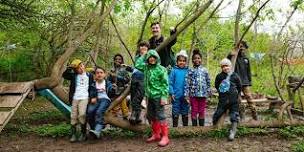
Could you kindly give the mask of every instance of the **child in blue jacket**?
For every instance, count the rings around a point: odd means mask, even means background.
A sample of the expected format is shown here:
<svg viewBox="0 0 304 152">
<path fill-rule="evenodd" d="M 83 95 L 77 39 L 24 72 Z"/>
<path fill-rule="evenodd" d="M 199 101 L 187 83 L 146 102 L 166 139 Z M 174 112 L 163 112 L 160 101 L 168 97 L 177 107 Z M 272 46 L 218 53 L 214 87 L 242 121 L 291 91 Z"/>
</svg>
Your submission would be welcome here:
<svg viewBox="0 0 304 152">
<path fill-rule="evenodd" d="M 182 115 L 182 118 L 183 126 L 188 126 L 188 122 L 189 104 L 185 99 L 184 94 L 185 78 L 187 74 L 188 71 L 187 62 L 188 55 L 187 55 L 186 51 L 182 50 L 176 56 L 176 61 L 177 59 L 176 65 L 172 70 L 170 73 L 169 78 L 169 93 L 171 98 L 172 104 L 172 113 L 173 127 L 177 127 L 178 125 L 179 115 Z"/>
</svg>

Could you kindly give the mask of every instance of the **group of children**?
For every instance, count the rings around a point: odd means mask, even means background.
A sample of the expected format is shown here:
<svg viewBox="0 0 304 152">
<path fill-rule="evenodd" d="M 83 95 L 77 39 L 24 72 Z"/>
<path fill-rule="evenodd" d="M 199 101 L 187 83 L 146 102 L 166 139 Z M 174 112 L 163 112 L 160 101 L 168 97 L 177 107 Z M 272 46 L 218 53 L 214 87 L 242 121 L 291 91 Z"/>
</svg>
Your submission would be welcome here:
<svg viewBox="0 0 304 152">
<path fill-rule="evenodd" d="M 146 140 L 148 143 L 158 141 L 158 146 L 165 146 L 169 144 L 168 132 L 168 124 L 166 120 L 164 107 L 168 102 L 168 96 L 172 104 L 172 112 L 173 128 L 178 126 L 179 115 L 182 115 L 182 122 L 183 126 L 188 126 L 188 114 L 191 106 L 191 118 L 193 126 L 204 126 L 205 120 L 205 111 L 207 103 L 207 99 L 211 94 L 210 78 L 207 69 L 202 66 L 202 55 L 198 49 L 193 51 L 192 59 L 193 67 L 189 68 L 187 65 L 189 59 L 186 51 L 183 50 L 176 54 L 176 65 L 169 73 L 165 67 L 160 65 L 161 61 L 157 51 L 153 49 L 149 50 L 149 43 L 145 42 L 141 42 L 135 60 L 135 67 L 124 65 L 123 56 L 119 54 L 114 56 L 114 68 L 107 77 L 107 71 L 100 67 L 95 67 L 93 74 L 87 72 L 84 64 L 78 59 L 74 60 L 63 74 L 64 78 L 71 81 L 70 86 L 69 99 L 72 104 L 71 121 L 71 129 L 72 135 L 70 141 L 73 142 L 86 140 L 86 123 L 90 124 L 90 132 L 99 139 L 102 130 L 105 126 L 103 117 L 112 100 L 115 100 L 126 88 L 129 83 L 130 79 L 128 72 L 132 73 L 131 80 L 131 102 L 132 112 L 129 121 L 132 125 L 140 123 L 141 103 L 145 96 L 147 103 L 147 111 L 146 116 L 152 128 L 152 136 Z M 219 118 L 229 109 L 232 124 L 232 128 L 228 139 L 234 140 L 238 119 L 238 104 L 237 100 L 240 92 L 241 86 L 240 79 L 237 74 L 231 71 L 231 63 L 229 59 L 223 59 L 220 63 L 222 72 L 216 76 L 215 86 L 219 93 L 219 103 L 216 111 L 213 117 L 213 123 L 216 124 Z M 128 118 L 128 109 L 127 102 L 124 101 L 120 104 L 124 120 Z M 81 128 L 80 135 L 77 137 L 77 124 L 80 124 Z"/>
</svg>

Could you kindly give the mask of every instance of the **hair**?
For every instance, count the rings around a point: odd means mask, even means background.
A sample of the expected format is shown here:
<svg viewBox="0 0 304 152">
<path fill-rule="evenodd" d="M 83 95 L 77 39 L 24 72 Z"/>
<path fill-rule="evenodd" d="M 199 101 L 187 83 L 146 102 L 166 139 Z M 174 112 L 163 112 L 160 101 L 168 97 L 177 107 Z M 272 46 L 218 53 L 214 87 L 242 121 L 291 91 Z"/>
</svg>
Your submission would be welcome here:
<svg viewBox="0 0 304 152">
<path fill-rule="evenodd" d="M 242 40 L 240 43 L 241 44 L 247 49 L 250 47 L 248 45 L 247 42 Z"/>
<path fill-rule="evenodd" d="M 150 44 L 146 41 L 142 41 L 140 42 L 139 42 L 138 46 L 140 47 L 145 46 L 149 49 L 150 48 Z"/>
<path fill-rule="evenodd" d="M 197 48 L 196 47 L 193 51 L 192 57 L 192 61 L 195 55 L 199 55 L 200 57 L 201 58 L 202 58 L 202 54 L 201 54 L 199 49 Z"/>
<path fill-rule="evenodd" d="M 187 61 L 187 57 L 180 55 L 178 56 L 177 57 L 177 61 L 176 61 L 177 63 L 180 59 L 181 58 L 185 58 Z"/>
<path fill-rule="evenodd" d="M 98 69 L 101 69 L 105 74 L 106 72 L 107 71 L 103 68 L 99 66 L 96 66 L 94 69 L 93 75 L 94 74 L 95 74 Z"/>
<path fill-rule="evenodd" d="M 115 58 L 119 56 L 120 57 L 122 58 L 122 63 L 124 63 L 124 59 L 122 55 L 119 53 L 118 53 L 114 55 L 113 60 L 115 60 Z"/>
<path fill-rule="evenodd" d="M 161 28 L 161 26 L 160 22 L 156 21 L 157 22 L 152 22 L 150 26 L 151 27 L 158 24 L 160 26 Z"/>
</svg>

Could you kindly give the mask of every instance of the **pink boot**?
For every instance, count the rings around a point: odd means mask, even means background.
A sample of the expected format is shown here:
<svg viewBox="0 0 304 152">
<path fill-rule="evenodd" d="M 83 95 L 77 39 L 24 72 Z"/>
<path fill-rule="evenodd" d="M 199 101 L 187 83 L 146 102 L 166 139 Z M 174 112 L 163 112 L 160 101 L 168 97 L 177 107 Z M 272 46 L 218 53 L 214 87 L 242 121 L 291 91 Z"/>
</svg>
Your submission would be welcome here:
<svg viewBox="0 0 304 152">
<path fill-rule="evenodd" d="M 152 128 L 152 136 L 145 141 L 148 143 L 156 142 L 161 140 L 161 135 L 160 137 L 161 129 L 160 122 L 156 120 L 152 120 L 151 124 Z"/>
<path fill-rule="evenodd" d="M 160 124 L 161 128 L 161 132 L 162 136 L 161 140 L 158 144 L 158 146 L 163 147 L 167 146 L 169 143 L 169 139 L 168 137 L 169 133 L 168 126 L 166 122 L 163 122 Z"/>
</svg>

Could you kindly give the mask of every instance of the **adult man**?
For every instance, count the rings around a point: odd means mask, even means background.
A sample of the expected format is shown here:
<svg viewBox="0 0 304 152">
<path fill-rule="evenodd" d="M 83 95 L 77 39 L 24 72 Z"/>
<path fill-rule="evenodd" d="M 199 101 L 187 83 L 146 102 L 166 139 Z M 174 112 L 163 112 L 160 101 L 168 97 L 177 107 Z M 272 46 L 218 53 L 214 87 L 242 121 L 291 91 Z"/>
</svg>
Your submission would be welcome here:
<svg viewBox="0 0 304 152">
<path fill-rule="evenodd" d="M 175 39 L 169 43 L 164 49 L 160 50 L 158 50 L 158 53 L 160 57 L 161 61 L 161 65 L 165 67 L 168 67 L 169 65 L 172 67 L 173 67 L 175 63 L 174 58 L 174 54 L 171 49 L 172 46 L 176 43 L 176 39 Z M 154 49 L 158 47 L 163 41 L 164 43 L 164 36 L 162 36 L 161 31 L 161 27 L 159 22 L 153 22 L 151 25 L 151 29 L 153 36 L 149 39 L 150 49 Z M 174 28 L 170 28 L 170 35 L 173 35 L 176 31 Z"/>
<path fill-rule="evenodd" d="M 235 72 L 240 76 L 242 85 L 242 91 L 247 101 L 249 108 L 251 111 L 252 118 L 255 120 L 257 120 L 257 114 L 255 105 L 252 101 L 252 98 L 250 90 L 250 86 L 252 85 L 251 81 L 251 77 L 250 64 L 248 57 L 246 57 L 245 53 L 249 47 L 245 41 L 241 41 L 238 47 L 239 47 L 239 54 L 238 52 L 237 57 L 235 65 Z M 242 120 L 244 117 L 245 111 L 245 107 L 241 106 L 241 103 L 240 106 L 240 115 Z M 236 55 L 235 53 L 230 53 L 227 58 L 231 60 L 232 56 Z M 240 100 L 239 103 L 241 100 L 240 98 Z"/>
</svg>

